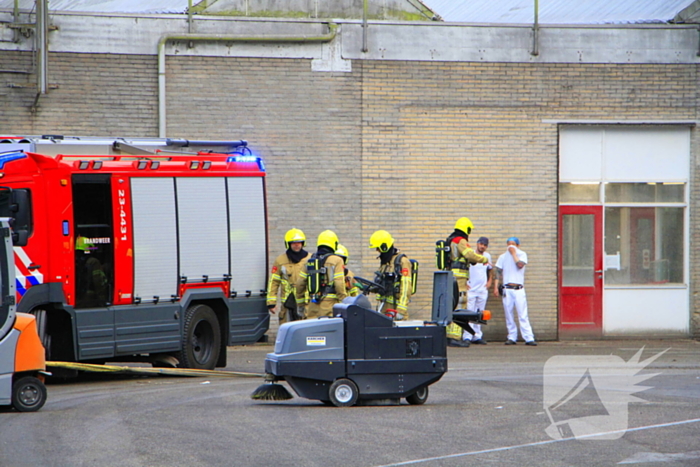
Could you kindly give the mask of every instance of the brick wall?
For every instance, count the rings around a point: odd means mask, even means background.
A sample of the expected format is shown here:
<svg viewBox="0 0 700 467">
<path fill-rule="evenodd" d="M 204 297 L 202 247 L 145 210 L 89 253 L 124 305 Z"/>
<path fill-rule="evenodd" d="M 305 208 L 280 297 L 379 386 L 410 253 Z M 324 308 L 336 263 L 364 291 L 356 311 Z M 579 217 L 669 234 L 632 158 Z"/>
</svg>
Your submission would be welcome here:
<svg viewBox="0 0 700 467">
<path fill-rule="evenodd" d="M 640 120 L 695 119 L 697 110 L 697 69 L 689 65 L 615 65 L 380 62 L 363 62 L 363 237 L 367 237 L 376 226 L 384 226 L 391 231 L 404 251 L 424 264 L 420 292 L 411 306 L 423 317 L 429 313 L 431 284 L 429 273 L 434 262 L 431 244 L 450 233 L 457 217 L 469 216 L 476 226 L 471 242 L 483 234 L 491 239 L 490 251 L 495 260 L 505 249 L 505 238 L 517 234 L 530 258 L 526 276 L 530 318 L 538 339 L 557 338 L 557 238 L 558 126 L 542 120 L 569 119 Z M 489 303 L 495 317 L 485 333 L 488 338 L 503 338 L 505 333 L 501 303 L 491 297 Z M 373 260 L 366 256 L 362 267 L 368 268 Z"/>
<path fill-rule="evenodd" d="M 157 136 L 157 58 L 149 56 L 78 54 L 54 53 L 49 55 L 48 72 L 49 93 L 36 99 L 35 74 L 0 73 L 0 98 L 3 119 L 0 126 L 6 133 L 27 134 L 61 134 L 98 136 L 127 135 L 134 137 Z M 6 70 L 33 71 L 32 53 L 0 51 L 0 68 Z M 24 87 L 9 88 L 8 85 Z"/>
<path fill-rule="evenodd" d="M 247 139 L 255 152 L 266 158 L 271 260 L 283 250 L 283 234 L 293 226 L 305 231 L 312 251 L 319 231 L 334 229 L 351 252 L 350 266 L 356 274 L 371 278 L 377 265 L 376 254 L 367 248 L 369 235 L 380 227 L 391 232 L 401 250 L 421 262 L 419 290 L 410 307 L 412 317 L 429 318 L 435 241 L 450 233 L 457 217 L 469 216 L 476 226 L 471 242 L 483 234 L 489 237 L 494 260 L 504 251 L 506 238 L 517 234 L 529 256 L 527 288 L 531 320 L 538 340 L 557 338 L 557 216 L 558 126 L 545 120 L 697 120 L 697 65 L 528 64 L 354 61 L 352 73 L 313 73 L 308 60 L 169 56 L 166 63 L 168 136 L 215 139 Z M 157 136 L 157 74 L 155 57 L 117 55 L 51 54 L 49 82 L 59 86 L 40 99 L 37 112 L 30 112 L 34 90 L 6 88 L 7 82 L 33 81 L 33 75 L 1 74 L 2 133 L 54 133 L 104 135 Z M 499 301 L 489 298 L 495 319 L 486 329 L 486 339 L 503 339 L 506 333 Z M 3 69 L 31 69 L 31 55 L 0 51 Z M 700 259 L 691 247 L 691 282 L 697 284 Z M 699 242 L 697 221 L 691 211 L 691 246 Z M 691 310 L 698 309 L 699 299 L 693 294 Z M 693 130 L 693 153 L 700 149 Z M 695 332 L 700 328 L 700 320 L 696 313 Z"/>
<path fill-rule="evenodd" d="M 315 252 L 317 235 L 327 228 L 335 231 L 350 253 L 350 268 L 356 271 L 366 242 L 361 238 L 361 136 L 360 77 L 359 73 L 312 73 L 309 60 L 277 60 L 168 57 L 167 65 L 167 93 L 168 135 L 188 134 L 194 137 L 219 139 L 240 138 L 248 140 L 253 151 L 263 156 L 266 162 L 270 262 L 284 250 L 283 235 L 292 227 L 302 229 L 307 237 L 307 251 Z"/>
</svg>

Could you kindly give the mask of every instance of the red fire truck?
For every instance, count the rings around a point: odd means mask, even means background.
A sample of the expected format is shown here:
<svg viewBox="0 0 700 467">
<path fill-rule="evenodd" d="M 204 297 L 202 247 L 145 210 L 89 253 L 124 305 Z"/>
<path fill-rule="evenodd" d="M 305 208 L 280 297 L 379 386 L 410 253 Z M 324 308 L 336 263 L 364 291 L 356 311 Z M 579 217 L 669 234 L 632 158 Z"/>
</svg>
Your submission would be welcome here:
<svg viewBox="0 0 700 467">
<path fill-rule="evenodd" d="M 226 346 L 259 342 L 270 325 L 265 300 L 267 277 L 267 238 L 264 166 L 262 160 L 252 154 L 245 141 L 192 141 L 177 139 L 120 139 L 44 136 L 19 138 L 0 136 L 0 196 L 10 196 L 10 212 L 0 215 L 12 218 L 16 271 L 18 311 L 35 314 L 48 359 L 90 362 L 147 360 L 156 365 L 175 364 L 188 368 L 212 369 L 226 365 Z"/>
</svg>

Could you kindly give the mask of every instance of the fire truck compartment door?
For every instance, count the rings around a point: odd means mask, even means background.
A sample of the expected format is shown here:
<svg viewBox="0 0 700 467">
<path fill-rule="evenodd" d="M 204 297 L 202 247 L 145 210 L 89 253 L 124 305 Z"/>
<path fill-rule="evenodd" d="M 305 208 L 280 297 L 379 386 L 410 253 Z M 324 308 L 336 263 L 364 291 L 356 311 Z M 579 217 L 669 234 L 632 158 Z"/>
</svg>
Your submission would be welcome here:
<svg viewBox="0 0 700 467">
<path fill-rule="evenodd" d="M 229 177 L 227 181 L 228 185 L 229 211 L 229 228 L 231 273 L 232 275 L 231 290 L 243 295 L 247 291 L 251 291 L 255 295 L 259 295 L 260 291 L 266 289 L 267 257 L 264 187 L 262 177 Z"/>
<path fill-rule="evenodd" d="M 210 281 L 221 280 L 229 273 L 228 254 L 228 236 L 227 205 L 225 179 L 221 177 L 182 177 L 176 179 L 179 238 L 180 268 L 180 276 L 186 277 L 188 282 L 201 282 L 206 275 Z"/>
<path fill-rule="evenodd" d="M 177 273 L 178 261 L 175 193 L 174 178 L 131 178 L 134 243 L 134 297 L 140 298 L 142 302 L 151 302 L 156 297 L 169 300 L 171 296 L 177 295 L 178 278 Z"/>
</svg>

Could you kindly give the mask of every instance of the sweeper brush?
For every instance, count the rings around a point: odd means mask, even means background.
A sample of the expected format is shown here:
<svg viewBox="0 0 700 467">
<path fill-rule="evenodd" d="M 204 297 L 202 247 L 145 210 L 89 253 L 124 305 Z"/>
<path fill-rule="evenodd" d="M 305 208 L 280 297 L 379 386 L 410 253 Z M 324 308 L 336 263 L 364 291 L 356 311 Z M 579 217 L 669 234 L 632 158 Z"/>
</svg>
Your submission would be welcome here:
<svg viewBox="0 0 700 467">
<path fill-rule="evenodd" d="M 288 400 L 293 398 L 292 394 L 282 385 L 275 383 L 274 375 L 267 375 L 271 379 L 266 379 L 265 383 L 260 386 L 251 394 L 251 398 L 255 400 L 266 400 L 275 401 Z"/>
</svg>

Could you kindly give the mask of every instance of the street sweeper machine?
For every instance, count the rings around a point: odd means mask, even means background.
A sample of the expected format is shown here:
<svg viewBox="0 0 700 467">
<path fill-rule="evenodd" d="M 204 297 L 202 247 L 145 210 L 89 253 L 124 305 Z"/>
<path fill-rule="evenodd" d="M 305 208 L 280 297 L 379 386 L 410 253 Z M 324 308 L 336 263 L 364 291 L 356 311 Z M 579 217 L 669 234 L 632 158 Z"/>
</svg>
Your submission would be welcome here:
<svg viewBox="0 0 700 467">
<path fill-rule="evenodd" d="M 348 407 L 356 404 L 371 405 L 397 405 L 403 397 L 409 404 L 418 405 L 427 402 L 430 385 L 438 381 L 447 370 L 447 358 L 445 326 L 453 321 L 472 333 L 470 322 L 485 324 L 490 317 L 490 311 L 454 310 L 453 291 L 453 276 L 451 271 L 436 271 L 434 276 L 432 316 L 430 321 L 396 321 L 374 310 L 366 296 L 349 297 L 342 303 L 335 305 L 332 317 L 286 323 L 280 326 L 273 353 L 268 354 L 265 362 L 266 382 L 250 396 L 259 400 L 282 400 L 292 398 L 291 394 L 277 382 L 286 381 L 299 396 L 339 407 Z"/>
</svg>

